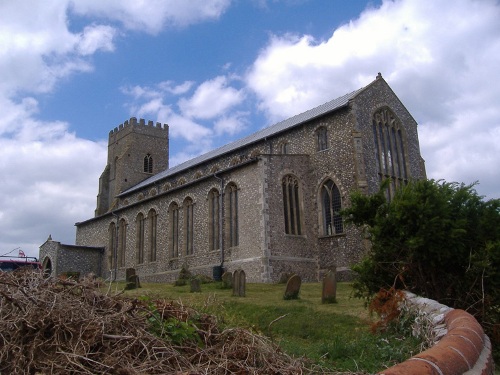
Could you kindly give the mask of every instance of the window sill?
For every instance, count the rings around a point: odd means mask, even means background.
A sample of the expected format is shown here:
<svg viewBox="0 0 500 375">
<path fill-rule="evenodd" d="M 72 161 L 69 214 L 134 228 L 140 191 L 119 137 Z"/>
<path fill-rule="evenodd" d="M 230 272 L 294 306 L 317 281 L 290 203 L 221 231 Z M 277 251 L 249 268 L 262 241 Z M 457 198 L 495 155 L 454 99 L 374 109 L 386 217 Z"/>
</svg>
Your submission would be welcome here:
<svg viewBox="0 0 500 375">
<path fill-rule="evenodd" d="M 319 234 L 318 239 L 329 238 L 342 237 L 346 236 L 346 233 L 344 232 L 342 233 L 327 235 L 320 235 Z"/>
</svg>

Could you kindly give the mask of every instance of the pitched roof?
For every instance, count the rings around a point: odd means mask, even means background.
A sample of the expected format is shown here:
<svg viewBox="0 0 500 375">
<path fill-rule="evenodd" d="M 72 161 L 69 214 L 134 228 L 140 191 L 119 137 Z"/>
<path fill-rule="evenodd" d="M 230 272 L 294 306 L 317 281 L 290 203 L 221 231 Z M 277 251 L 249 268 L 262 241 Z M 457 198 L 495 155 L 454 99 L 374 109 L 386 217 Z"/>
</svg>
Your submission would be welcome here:
<svg viewBox="0 0 500 375">
<path fill-rule="evenodd" d="M 347 106 L 348 102 L 365 88 L 361 88 L 328 102 L 270 126 L 247 136 L 239 140 L 232 142 L 163 171 L 156 174 L 125 191 L 119 194 L 119 196 L 125 195 L 160 180 L 226 154 L 264 139 L 268 137 L 273 136 L 316 118 L 344 107 Z"/>
</svg>

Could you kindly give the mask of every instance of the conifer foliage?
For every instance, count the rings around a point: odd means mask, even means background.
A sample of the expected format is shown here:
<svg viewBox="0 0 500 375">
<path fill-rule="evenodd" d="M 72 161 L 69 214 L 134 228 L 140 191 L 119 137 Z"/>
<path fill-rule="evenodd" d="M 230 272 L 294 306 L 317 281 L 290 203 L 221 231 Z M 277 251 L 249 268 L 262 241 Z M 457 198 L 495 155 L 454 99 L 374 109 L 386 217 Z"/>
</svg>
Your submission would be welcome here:
<svg viewBox="0 0 500 375">
<path fill-rule="evenodd" d="M 468 185 L 440 180 L 418 180 L 398 189 L 390 201 L 386 199 L 387 182 L 383 184 L 378 194 L 367 196 L 355 191 L 351 196 L 352 206 L 343 212 L 348 222 L 365 228 L 367 237 L 371 240 L 371 250 L 355 268 L 358 275 L 355 285 L 356 294 L 361 297 L 370 298 L 382 288 L 396 288 L 408 290 L 452 307 L 465 309 L 475 315 L 495 341 L 499 342 L 500 300 L 500 199 L 484 200 L 475 190 L 475 184 Z"/>
</svg>

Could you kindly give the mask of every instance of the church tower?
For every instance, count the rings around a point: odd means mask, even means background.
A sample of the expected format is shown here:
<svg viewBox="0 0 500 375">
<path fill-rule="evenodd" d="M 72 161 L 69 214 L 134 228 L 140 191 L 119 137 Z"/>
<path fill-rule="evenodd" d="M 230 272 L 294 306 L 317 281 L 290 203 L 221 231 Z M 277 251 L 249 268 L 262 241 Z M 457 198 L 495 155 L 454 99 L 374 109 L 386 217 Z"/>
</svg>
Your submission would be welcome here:
<svg viewBox="0 0 500 375">
<path fill-rule="evenodd" d="M 136 117 L 131 118 L 112 130 L 109 134 L 107 164 L 99 180 L 99 192 L 97 198 L 97 207 L 95 211 L 95 216 L 101 215 L 113 209 L 117 195 L 159 172 L 168 169 L 169 163 L 169 146 L 168 125 L 157 122 L 155 126 L 152 120 L 147 123 L 141 118 L 138 123 Z"/>
</svg>

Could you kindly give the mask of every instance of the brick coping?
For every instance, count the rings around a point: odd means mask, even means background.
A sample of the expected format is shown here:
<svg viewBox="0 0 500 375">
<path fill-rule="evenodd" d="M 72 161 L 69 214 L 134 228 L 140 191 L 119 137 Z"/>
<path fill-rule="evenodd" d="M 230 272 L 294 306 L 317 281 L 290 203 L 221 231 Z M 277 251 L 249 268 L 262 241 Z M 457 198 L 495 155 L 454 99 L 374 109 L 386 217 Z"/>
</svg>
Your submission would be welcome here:
<svg viewBox="0 0 500 375">
<path fill-rule="evenodd" d="M 410 306 L 414 306 L 421 312 L 426 315 L 431 323 L 433 332 L 437 341 L 432 347 L 414 356 L 406 361 L 379 372 L 379 375 L 494 375 L 494 365 L 492 354 L 491 342 L 476 319 L 470 314 L 463 310 L 450 308 L 433 300 L 417 296 L 412 293 L 406 292 L 406 301 Z"/>
</svg>

